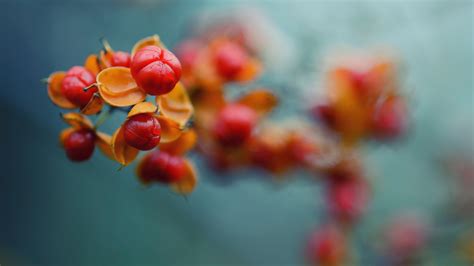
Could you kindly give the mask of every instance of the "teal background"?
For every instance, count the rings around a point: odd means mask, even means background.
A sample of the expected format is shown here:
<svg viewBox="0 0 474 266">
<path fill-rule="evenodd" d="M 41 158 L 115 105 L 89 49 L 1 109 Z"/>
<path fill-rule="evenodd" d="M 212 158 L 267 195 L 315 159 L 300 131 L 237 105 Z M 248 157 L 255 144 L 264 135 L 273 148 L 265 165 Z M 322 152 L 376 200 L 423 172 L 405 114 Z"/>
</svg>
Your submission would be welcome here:
<svg viewBox="0 0 474 266">
<path fill-rule="evenodd" d="M 449 182 L 437 163 L 437 158 L 450 149 L 473 153 L 473 3 L 469 1 L 379 1 L 367 2 L 345 1 L 261 1 L 118 1 L 0 0 L 1 65 L 0 114 L 1 165 L 0 182 L 0 265 L 299 265 L 304 263 L 303 250 L 308 234 L 323 218 L 323 206 L 320 186 L 301 178 L 274 185 L 264 173 L 244 170 L 224 175 L 211 172 L 196 154 L 191 154 L 199 169 L 201 183 L 187 201 L 161 187 L 144 189 L 135 181 L 133 165 L 117 172 L 118 165 L 104 158 L 97 152 L 89 163 L 79 164 L 68 162 L 58 143 L 57 134 L 66 125 L 59 120 L 58 110 L 48 99 L 45 86 L 38 81 L 56 70 L 67 69 L 99 49 L 99 37 L 105 36 L 116 49 L 129 49 L 136 40 L 157 32 L 170 48 L 186 37 L 191 19 L 204 11 L 227 11 L 240 8 L 255 8 L 267 16 L 294 43 L 295 55 L 291 76 L 265 74 L 258 84 L 273 84 L 276 93 L 282 96 L 282 106 L 272 117 L 277 118 L 301 114 L 301 101 L 312 80 L 320 74 L 320 64 L 330 48 L 340 44 L 363 48 L 380 45 L 394 48 L 401 62 L 403 84 L 411 104 L 412 129 L 406 140 L 390 145 L 368 144 L 363 151 L 375 192 L 373 202 L 357 233 L 355 243 L 359 265 L 374 265 L 376 259 L 365 247 L 373 245 L 377 231 L 389 217 L 405 209 L 416 210 L 433 220 L 449 200 Z M 463 265 L 447 247 L 458 226 L 438 227 L 448 238 L 430 251 L 429 265 Z M 212 180 L 233 177 L 239 179 L 229 185 L 218 184 Z M 105 124 L 108 131 L 118 126 L 121 118 L 117 117 Z M 305 177 L 304 173 L 296 172 L 293 177 Z"/>
</svg>

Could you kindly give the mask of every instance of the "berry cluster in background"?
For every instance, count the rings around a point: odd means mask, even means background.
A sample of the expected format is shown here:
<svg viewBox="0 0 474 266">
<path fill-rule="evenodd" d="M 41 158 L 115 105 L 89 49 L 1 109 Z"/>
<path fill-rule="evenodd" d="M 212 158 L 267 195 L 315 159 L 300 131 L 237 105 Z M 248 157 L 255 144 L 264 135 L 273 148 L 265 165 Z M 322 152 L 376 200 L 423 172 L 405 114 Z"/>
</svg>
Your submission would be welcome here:
<svg viewBox="0 0 474 266">
<path fill-rule="evenodd" d="M 275 182 L 288 179 L 288 172 L 302 170 L 323 188 L 325 220 L 309 233 L 304 256 L 309 264 L 329 266 L 354 264 L 358 259 L 351 245 L 352 237 L 369 206 L 374 190 L 361 150 L 371 142 L 389 144 L 403 140 L 409 129 L 409 101 L 401 87 L 399 68 L 394 57 L 371 54 L 363 56 L 349 55 L 326 66 L 320 74 L 324 96 L 311 95 L 310 104 L 301 103 L 306 113 L 300 117 L 272 118 L 272 112 L 291 95 L 276 95 L 271 85 L 265 86 L 265 81 L 257 82 L 268 67 L 262 51 L 244 22 L 229 20 L 209 26 L 182 41 L 171 53 L 155 34 L 137 42 L 130 52 L 116 51 L 103 39 L 100 52 L 87 56 L 83 66 L 73 66 L 69 70 L 52 73 L 47 80 L 49 98 L 58 107 L 72 111 L 60 115 L 69 127 L 60 132 L 60 141 L 68 159 L 78 162 L 89 160 L 97 147 L 107 157 L 125 167 L 136 161 L 136 174 L 142 185 L 165 184 L 182 196 L 191 193 L 198 184 L 198 170 L 186 156 L 190 152 L 194 152 L 225 180 L 227 172 L 242 168 L 265 172 Z M 428 246 L 431 232 L 429 223 L 416 215 L 403 213 L 391 221 L 376 240 L 377 262 L 383 265 L 420 265 L 425 257 L 424 249 Z M 126 119 L 110 134 L 99 130 L 105 119 L 117 112 L 127 113 Z M 467 236 L 463 243 L 466 255 L 474 257 L 474 236 Z M 456 165 L 444 157 L 448 171 L 463 175 L 464 166 Z"/>
</svg>

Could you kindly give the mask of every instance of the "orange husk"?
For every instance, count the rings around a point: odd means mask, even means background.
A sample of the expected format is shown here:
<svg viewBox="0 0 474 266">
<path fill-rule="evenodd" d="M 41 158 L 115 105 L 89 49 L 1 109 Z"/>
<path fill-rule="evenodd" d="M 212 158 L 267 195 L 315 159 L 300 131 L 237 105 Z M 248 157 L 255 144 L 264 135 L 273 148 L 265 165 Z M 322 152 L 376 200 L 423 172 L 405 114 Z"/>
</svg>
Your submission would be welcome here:
<svg viewBox="0 0 474 266">
<path fill-rule="evenodd" d="M 96 114 L 101 111 L 104 104 L 104 102 L 98 93 L 94 93 L 88 104 L 82 108 L 80 110 L 82 114 L 87 115 L 91 115 Z"/>
<path fill-rule="evenodd" d="M 111 144 L 112 146 L 113 158 L 117 161 L 124 166 L 125 166 L 131 163 L 137 156 L 139 152 L 139 150 L 127 144 L 125 140 L 123 128 L 122 126 L 117 129 L 112 137 Z"/>
<path fill-rule="evenodd" d="M 127 117 L 131 117 L 139 114 L 146 113 L 154 113 L 157 111 L 158 107 L 153 104 L 149 102 L 141 102 L 133 106 L 133 107 L 129 112 L 127 116 Z"/>
<path fill-rule="evenodd" d="M 179 181 L 170 185 L 172 190 L 176 192 L 177 193 L 185 195 L 189 194 L 195 189 L 198 180 L 195 168 L 191 162 L 185 158 L 184 163 L 185 161 L 186 171 L 186 175 L 182 177 Z"/>
<path fill-rule="evenodd" d="M 161 130 L 161 136 L 160 143 L 166 143 L 171 142 L 177 139 L 181 136 L 182 132 L 178 123 L 168 118 L 161 115 L 155 115 L 155 116 L 158 120 L 160 124 Z"/>
<path fill-rule="evenodd" d="M 97 76 L 97 81 L 99 92 L 104 101 L 113 106 L 117 106 L 121 107 L 134 105 L 145 100 L 146 96 L 145 92 L 137 86 L 132 76 L 129 68 L 123 67 L 112 67 L 102 70 Z"/>
<path fill-rule="evenodd" d="M 51 101 L 56 105 L 62 108 L 69 109 L 73 109 L 77 107 L 72 103 L 63 95 L 61 90 L 62 82 L 66 74 L 65 72 L 53 72 L 49 77 L 47 83 L 48 83 L 47 92 L 48 90 L 48 95 Z"/>
<path fill-rule="evenodd" d="M 66 139 L 69 135 L 70 134 L 76 130 L 75 128 L 70 127 L 65 129 L 64 129 L 60 132 L 59 139 L 62 146 L 64 146 L 64 143 Z"/>
<path fill-rule="evenodd" d="M 186 90 L 182 83 L 178 82 L 171 92 L 165 95 L 157 96 L 156 99 L 157 104 L 160 108 L 160 112 L 165 116 L 175 121 L 182 127 L 184 127 L 193 114 L 194 109 Z"/>
<path fill-rule="evenodd" d="M 110 159 L 115 160 L 114 151 L 113 153 L 112 144 L 112 138 L 110 135 L 100 132 L 96 132 L 96 140 L 95 142 L 97 146 L 101 151 L 101 152 L 105 155 Z"/>
<path fill-rule="evenodd" d="M 370 106 L 363 103 L 364 102 L 359 101 L 357 95 L 355 95 L 353 88 L 349 86 L 344 86 L 341 82 L 341 86 L 335 88 L 333 96 L 333 104 L 336 115 L 336 128 L 340 134 L 344 145 L 347 146 L 352 146 L 354 145 L 367 134 L 370 127 Z"/>
<path fill-rule="evenodd" d="M 142 48 L 148 46 L 159 46 L 163 48 L 164 48 L 160 40 L 159 36 L 155 34 L 155 35 L 150 36 L 140 40 L 133 46 L 131 54 L 132 58 L 135 53 Z"/>
<path fill-rule="evenodd" d="M 94 54 L 90 54 L 86 59 L 84 63 L 84 67 L 89 71 L 95 76 L 99 73 L 101 69 L 99 61 L 99 58 Z"/>
<path fill-rule="evenodd" d="M 244 67 L 238 74 L 236 78 L 236 81 L 242 82 L 246 82 L 254 80 L 262 71 L 262 65 L 257 59 L 251 58 L 249 59 L 248 59 Z"/>
<path fill-rule="evenodd" d="M 181 135 L 181 136 L 175 140 L 171 142 L 167 143 L 160 143 L 159 145 L 159 149 L 173 155 L 182 155 L 184 154 L 193 148 L 196 144 L 197 140 L 197 136 L 196 132 L 192 129 L 191 129 L 183 131 Z"/>
<path fill-rule="evenodd" d="M 237 100 L 237 104 L 238 103 L 245 105 L 251 108 L 256 111 L 259 115 L 263 115 L 271 111 L 278 103 L 278 99 L 271 91 L 264 89 L 258 89 L 250 92 L 246 94 Z"/>
<path fill-rule="evenodd" d="M 68 113 L 61 115 L 61 116 L 65 122 L 71 126 L 75 129 L 80 129 L 84 128 L 86 129 L 90 129 L 94 128 L 92 123 L 88 118 L 81 114 L 77 113 Z"/>
</svg>

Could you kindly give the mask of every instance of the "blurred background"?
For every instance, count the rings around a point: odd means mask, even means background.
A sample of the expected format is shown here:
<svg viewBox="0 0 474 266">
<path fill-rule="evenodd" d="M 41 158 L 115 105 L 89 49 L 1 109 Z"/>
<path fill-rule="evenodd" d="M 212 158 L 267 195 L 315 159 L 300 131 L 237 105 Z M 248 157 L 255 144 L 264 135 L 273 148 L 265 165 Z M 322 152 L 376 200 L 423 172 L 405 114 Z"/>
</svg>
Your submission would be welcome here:
<svg viewBox="0 0 474 266">
<path fill-rule="evenodd" d="M 455 219 L 449 212 L 456 197 L 456 174 L 443 168 L 443 159 L 460 157 L 471 166 L 474 151 L 473 62 L 473 5 L 471 1 L 217 1 L 86 0 L 70 1 L 44 0 L 0 0 L 0 19 L 2 62 L 0 74 L 3 87 L 0 91 L 1 144 L 0 205 L 0 265 L 305 265 L 304 251 L 309 234 L 323 218 L 323 205 L 320 186 L 303 178 L 275 184 L 268 181 L 267 174 L 249 169 L 232 171 L 225 174 L 213 172 L 197 153 L 191 155 L 199 170 L 200 184 L 187 201 L 162 187 L 142 188 L 136 180 L 133 166 L 116 172 L 118 165 L 96 152 L 92 160 L 82 165 L 68 161 L 58 143 L 58 132 L 67 126 L 59 119 L 59 110 L 48 99 L 45 86 L 39 81 L 54 71 L 69 68 L 100 49 L 99 37 L 105 37 L 116 49 L 129 50 L 137 40 L 156 33 L 169 48 L 187 38 L 194 28 L 226 14 L 260 17 L 272 42 L 265 56 L 266 71 L 256 83 L 270 87 L 281 99 L 280 105 L 270 118 L 276 119 L 303 114 L 303 104 L 307 99 L 308 91 L 317 90 L 324 60 L 340 47 L 366 50 L 389 49 L 399 60 L 404 93 L 409 99 L 411 125 L 409 135 L 393 145 L 365 145 L 363 154 L 374 192 L 368 211 L 358 226 L 353 239 L 358 265 L 378 265 L 373 253 L 367 250 L 389 219 L 401 212 L 415 212 L 429 221 L 436 236 L 426 251 L 425 265 L 466 265 L 456 250 L 459 238 L 474 227 L 472 212 Z M 227 185 L 217 184 L 213 179 L 234 177 L 238 180 Z M 120 124 L 120 117 L 107 122 L 109 132 Z M 305 172 L 293 172 L 293 177 L 303 177 Z M 474 185 L 466 193 L 474 194 Z"/>
</svg>

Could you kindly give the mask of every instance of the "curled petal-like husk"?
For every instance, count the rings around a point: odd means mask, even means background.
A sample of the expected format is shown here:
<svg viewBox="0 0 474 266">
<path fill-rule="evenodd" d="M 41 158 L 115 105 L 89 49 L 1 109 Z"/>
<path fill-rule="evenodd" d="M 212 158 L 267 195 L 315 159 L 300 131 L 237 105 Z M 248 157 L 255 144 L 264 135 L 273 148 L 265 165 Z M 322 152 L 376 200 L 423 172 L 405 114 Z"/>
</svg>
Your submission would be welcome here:
<svg viewBox="0 0 474 266">
<path fill-rule="evenodd" d="M 64 121 L 75 129 L 83 129 L 83 128 L 87 129 L 91 129 L 93 128 L 93 124 L 92 123 L 88 118 L 83 115 L 79 113 L 69 113 L 61 115 Z"/>
<path fill-rule="evenodd" d="M 137 156 L 139 152 L 139 150 L 133 147 L 128 145 L 125 140 L 123 129 L 122 125 L 116 131 L 112 137 L 111 143 L 112 145 L 113 156 L 116 161 L 125 166 L 131 163 Z"/>
<path fill-rule="evenodd" d="M 99 92 L 104 101 L 113 106 L 117 106 L 121 107 L 134 105 L 145 100 L 146 96 L 145 92 L 137 86 L 132 76 L 129 68 L 123 67 L 112 67 L 102 70 L 97 76 L 97 81 Z"/>
<path fill-rule="evenodd" d="M 155 117 L 157 118 L 160 124 L 161 128 L 161 136 L 160 143 L 166 143 L 171 142 L 177 139 L 181 136 L 182 132 L 178 123 L 168 118 L 161 115 L 156 115 Z"/>
<path fill-rule="evenodd" d="M 186 174 L 186 175 L 181 178 L 178 182 L 171 184 L 171 189 L 177 193 L 185 195 L 189 194 L 193 191 L 196 186 L 198 181 L 196 171 L 194 167 L 190 161 L 186 159 L 185 158 Z"/>
<path fill-rule="evenodd" d="M 112 138 L 110 135 L 100 132 L 96 132 L 96 143 L 97 147 L 101 150 L 101 152 L 105 155 L 110 159 L 115 160 L 115 158 L 114 153 L 112 147 Z"/>
<path fill-rule="evenodd" d="M 155 35 L 150 36 L 140 40 L 133 46 L 131 54 L 131 55 L 133 59 L 133 56 L 137 51 L 146 46 L 153 46 L 151 45 L 163 47 L 162 42 L 161 44 L 159 36 L 155 34 Z"/>
<path fill-rule="evenodd" d="M 93 54 L 90 54 L 86 59 L 84 65 L 85 68 L 89 71 L 95 76 L 99 73 L 101 69 L 97 55 Z"/>
<path fill-rule="evenodd" d="M 182 127 L 184 127 L 193 114 L 194 109 L 186 90 L 182 83 L 179 81 L 171 92 L 165 95 L 156 97 L 156 102 L 160 108 L 160 112 L 165 116 L 177 122 Z"/>
<path fill-rule="evenodd" d="M 62 108 L 69 109 L 73 109 L 77 107 L 72 103 L 63 95 L 61 90 L 62 82 L 66 74 L 65 72 L 53 72 L 49 77 L 47 82 L 48 84 L 48 95 L 51 101 L 58 106 Z"/>
<path fill-rule="evenodd" d="M 192 129 L 190 129 L 183 132 L 182 133 L 180 137 L 174 141 L 167 143 L 160 143 L 159 145 L 159 149 L 168 153 L 175 155 L 183 155 L 194 147 L 197 141 L 197 136 L 196 132 Z"/>
<path fill-rule="evenodd" d="M 94 93 L 88 104 L 82 108 L 80 110 L 82 114 L 87 115 L 91 115 L 96 114 L 101 111 L 104 104 L 104 102 L 98 93 Z"/>
<path fill-rule="evenodd" d="M 257 60 L 253 58 L 249 59 L 243 69 L 238 74 L 236 78 L 237 81 L 242 82 L 246 82 L 254 80 L 257 76 L 261 73 L 262 69 L 261 63 Z"/>
<path fill-rule="evenodd" d="M 129 112 L 127 116 L 127 117 L 131 117 L 139 114 L 146 113 L 154 113 L 157 111 L 158 107 L 153 104 L 149 102 L 141 102 L 137 104 L 133 106 L 133 107 Z"/>
<path fill-rule="evenodd" d="M 71 127 L 64 129 L 60 132 L 59 139 L 62 146 L 64 146 L 64 143 L 66 139 L 70 134 L 76 130 L 77 129 L 75 129 Z"/>
<path fill-rule="evenodd" d="M 264 89 L 258 89 L 250 92 L 238 99 L 237 102 L 238 103 L 245 105 L 255 110 L 258 114 L 263 115 L 271 111 L 278 103 L 278 99 L 271 91 Z"/>
</svg>

